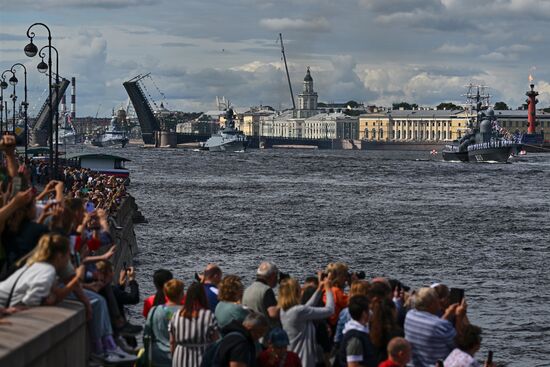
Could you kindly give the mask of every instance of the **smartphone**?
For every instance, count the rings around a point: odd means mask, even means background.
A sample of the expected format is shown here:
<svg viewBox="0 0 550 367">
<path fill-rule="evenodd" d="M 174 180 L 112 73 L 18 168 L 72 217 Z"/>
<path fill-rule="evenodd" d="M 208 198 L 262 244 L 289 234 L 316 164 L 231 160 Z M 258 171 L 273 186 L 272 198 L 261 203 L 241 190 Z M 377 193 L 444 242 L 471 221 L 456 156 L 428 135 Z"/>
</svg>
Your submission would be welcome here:
<svg viewBox="0 0 550 367">
<path fill-rule="evenodd" d="M 442 360 L 437 360 L 435 366 L 438 367 L 444 367 L 444 364 Z"/>
<path fill-rule="evenodd" d="M 94 206 L 93 202 L 89 201 L 86 204 L 86 211 L 89 213 L 93 212 L 95 210 L 95 206 Z"/>
<path fill-rule="evenodd" d="M 456 303 L 460 304 L 461 303 L 463 298 L 464 298 L 464 289 L 458 288 L 450 288 L 450 304 L 454 304 Z"/>
<path fill-rule="evenodd" d="M 126 262 L 123 262 L 123 268 L 127 273 L 128 269 L 127 264 Z"/>
<path fill-rule="evenodd" d="M 202 281 L 201 278 L 197 272 L 195 272 L 194 277 L 197 282 L 201 282 Z"/>
<path fill-rule="evenodd" d="M 486 362 L 487 365 L 490 365 L 493 361 L 493 351 L 489 350 L 488 352 L 488 356 Z"/>
<path fill-rule="evenodd" d="M 23 182 L 21 177 L 18 175 L 12 178 L 12 196 L 14 196 L 19 192 L 22 190 L 22 186 Z"/>
</svg>

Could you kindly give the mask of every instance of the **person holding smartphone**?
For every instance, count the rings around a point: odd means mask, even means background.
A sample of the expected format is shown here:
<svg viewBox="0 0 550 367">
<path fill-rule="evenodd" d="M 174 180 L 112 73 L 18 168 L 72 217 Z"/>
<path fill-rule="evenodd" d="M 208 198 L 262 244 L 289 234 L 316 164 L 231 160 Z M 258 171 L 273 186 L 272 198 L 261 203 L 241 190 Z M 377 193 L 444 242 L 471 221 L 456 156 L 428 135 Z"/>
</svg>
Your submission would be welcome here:
<svg viewBox="0 0 550 367">
<path fill-rule="evenodd" d="M 406 315 L 404 327 L 405 337 L 412 345 L 412 360 L 415 367 L 424 367 L 433 366 L 437 360 L 443 360 L 456 348 L 455 337 L 462 334 L 465 326 L 470 324 L 466 315 L 467 305 L 464 298 L 460 304 L 452 304 L 443 312 L 443 316 L 439 317 L 441 310 L 441 306 L 438 294 L 433 288 L 420 288 L 415 295 L 415 309 L 410 310 Z M 452 317 L 455 321 L 455 325 L 449 321 Z"/>
<path fill-rule="evenodd" d="M 456 342 L 457 346 L 449 355 L 445 360 L 443 364 L 446 367 L 481 367 L 475 358 L 475 354 L 479 351 L 482 339 L 481 335 L 482 331 L 480 327 L 470 324 L 465 326 L 461 334 L 457 335 Z M 492 357 L 486 362 L 483 367 L 494 367 L 495 365 L 492 361 Z"/>
</svg>

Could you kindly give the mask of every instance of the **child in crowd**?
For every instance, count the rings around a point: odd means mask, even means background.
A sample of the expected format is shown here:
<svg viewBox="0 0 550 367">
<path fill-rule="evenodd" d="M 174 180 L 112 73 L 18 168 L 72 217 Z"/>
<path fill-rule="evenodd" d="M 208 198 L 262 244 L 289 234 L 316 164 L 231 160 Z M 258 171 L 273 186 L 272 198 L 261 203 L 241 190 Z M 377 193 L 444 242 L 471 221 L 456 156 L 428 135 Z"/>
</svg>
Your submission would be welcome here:
<svg viewBox="0 0 550 367">
<path fill-rule="evenodd" d="M 389 341 L 387 348 L 388 359 L 380 363 L 378 367 L 405 367 L 411 359 L 411 346 L 409 342 L 405 339 L 401 337 L 395 337 Z"/>
</svg>

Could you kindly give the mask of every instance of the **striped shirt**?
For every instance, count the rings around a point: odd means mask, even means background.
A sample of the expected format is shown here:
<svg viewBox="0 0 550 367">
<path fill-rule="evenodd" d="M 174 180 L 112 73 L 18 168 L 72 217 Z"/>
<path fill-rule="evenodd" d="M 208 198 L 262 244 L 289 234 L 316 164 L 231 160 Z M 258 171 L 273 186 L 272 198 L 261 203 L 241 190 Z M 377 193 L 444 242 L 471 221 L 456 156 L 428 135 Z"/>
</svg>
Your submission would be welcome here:
<svg viewBox="0 0 550 367">
<path fill-rule="evenodd" d="M 203 354 L 207 346 L 213 342 L 213 335 L 218 328 L 216 319 L 214 315 L 210 310 L 200 309 L 196 318 L 187 318 L 183 316 L 183 310 L 174 314 L 169 324 L 168 329 L 176 344 L 172 359 L 172 367 L 199 367 L 201 363 Z"/>
<path fill-rule="evenodd" d="M 412 361 L 414 367 L 433 367 L 438 359 L 444 360 L 454 348 L 454 340 L 456 332 L 451 322 L 447 321 L 427 312 L 415 310 L 412 310 L 407 313 L 404 326 L 405 332 L 405 338 L 412 344 Z"/>
</svg>

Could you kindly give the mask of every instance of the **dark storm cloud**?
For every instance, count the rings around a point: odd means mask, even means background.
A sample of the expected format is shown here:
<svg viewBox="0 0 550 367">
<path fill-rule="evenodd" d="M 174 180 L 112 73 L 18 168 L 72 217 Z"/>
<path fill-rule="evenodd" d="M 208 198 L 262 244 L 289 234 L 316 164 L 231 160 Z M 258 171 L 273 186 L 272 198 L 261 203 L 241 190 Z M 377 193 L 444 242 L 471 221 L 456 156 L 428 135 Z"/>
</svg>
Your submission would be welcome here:
<svg viewBox="0 0 550 367">
<path fill-rule="evenodd" d="M 41 0 L 37 1 L 31 0 L 20 0 L 16 2 L 9 0 L 0 0 L 0 7 L 4 7 L 8 9 L 20 9 L 23 7 L 37 9 L 62 8 L 70 7 L 73 8 L 85 8 L 108 9 L 114 9 L 133 8 L 143 6 L 158 4 L 162 2 L 162 0 Z"/>
</svg>

